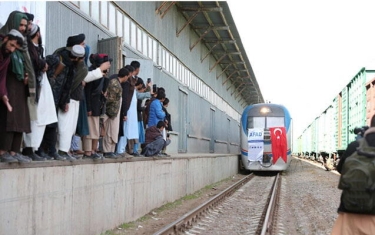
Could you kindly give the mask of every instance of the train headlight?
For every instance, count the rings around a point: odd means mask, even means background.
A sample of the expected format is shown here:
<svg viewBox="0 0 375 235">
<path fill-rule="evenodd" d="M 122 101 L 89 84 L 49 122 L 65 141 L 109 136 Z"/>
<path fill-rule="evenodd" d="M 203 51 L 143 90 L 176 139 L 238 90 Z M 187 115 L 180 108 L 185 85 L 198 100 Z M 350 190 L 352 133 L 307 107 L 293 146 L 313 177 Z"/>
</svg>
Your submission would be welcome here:
<svg viewBox="0 0 375 235">
<path fill-rule="evenodd" d="M 264 114 L 272 112 L 271 111 L 271 109 L 267 107 L 262 107 L 260 110 L 260 112 Z"/>
</svg>

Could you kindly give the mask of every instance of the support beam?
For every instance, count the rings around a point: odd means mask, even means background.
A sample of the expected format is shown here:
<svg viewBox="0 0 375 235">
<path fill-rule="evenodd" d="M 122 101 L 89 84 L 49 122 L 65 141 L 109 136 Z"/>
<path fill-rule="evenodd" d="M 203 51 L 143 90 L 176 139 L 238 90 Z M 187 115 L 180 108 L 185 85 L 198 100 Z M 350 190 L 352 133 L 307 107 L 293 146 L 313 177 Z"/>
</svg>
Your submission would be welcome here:
<svg viewBox="0 0 375 235">
<path fill-rule="evenodd" d="M 241 52 L 232 52 L 224 54 L 219 60 L 215 61 L 217 62 L 213 65 L 214 66 L 210 68 L 209 72 L 211 72 L 217 65 L 217 64 L 221 63 L 219 62 L 228 55 L 237 54 L 241 54 Z"/>
<path fill-rule="evenodd" d="M 161 14 L 162 11 L 160 10 L 169 2 L 165 1 L 156 9 L 155 13 L 157 14 Z"/>
<path fill-rule="evenodd" d="M 233 74 L 237 72 L 235 69 L 234 73 L 233 71 L 222 84 L 223 85 L 230 79 Z"/>
<path fill-rule="evenodd" d="M 228 64 L 222 71 L 219 75 L 217 75 L 216 79 L 218 79 L 230 66 L 234 64 Z"/>
<path fill-rule="evenodd" d="M 176 2 L 174 1 L 165 1 L 156 9 L 155 13 L 158 14 L 162 15 L 161 16 L 162 19 L 168 11 L 169 11 L 172 6 L 176 4 Z"/>
<path fill-rule="evenodd" d="M 186 7 L 184 8 L 179 8 L 179 11 L 186 12 L 192 11 L 209 12 L 221 12 L 222 10 L 222 8 L 220 7 L 197 7 L 199 8 L 195 7 Z"/>
<path fill-rule="evenodd" d="M 196 42 L 192 44 L 194 45 L 190 46 L 190 51 L 192 51 L 192 50 L 204 37 L 206 35 L 212 30 L 212 27 L 208 27 L 204 33 L 200 35 L 200 36 Z"/>
<path fill-rule="evenodd" d="M 247 101 L 245 99 L 244 100 L 241 104 L 241 106 L 244 106 L 245 103 L 246 105 Z"/>
<path fill-rule="evenodd" d="M 184 29 L 187 25 L 189 25 L 198 14 L 199 13 L 201 12 L 199 11 L 198 11 L 194 13 L 186 22 L 183 26 L 176 34 L 177 38 L 179 35 Z"/>
<path fill-rule="evenodd" d="M 218 30 L 216 31 L 223 30 L 228 30 L 231 28 L 228 26 L 211 26 L 208 28 L 211 28 L 211 30 Z M 192 27 L 192 29 L 197 30 L 206 30 L 207 28 L 207 26 L 194 26 L 196 27 Z"/>
<path fill-rule="evenodd" d="M 233 63 L 223 64 L 221 65 L 226 65 L 225 69 L 218 75 L 217 76 L 216 78 L 218 79 L 232 64 L 234 66 L 236 64 L 245 64 L 242 62 L 235 62 Z"/>
<path fill-rule="evenodd" d="M 201 64 L 213 50 L 214 48 L 220 44 L 220 42 L 217 42 L 207 53 L 201 60 Z"/>
<path fill-rule="evenodd" d="M 221 63 L 219 62 L 227 56 L 227 54 L 225 54 L 220 58 L 218 58 L 220 59 L 216 61 L 214 65 L 210 68 L 209 72 L 210 72 L 215 68 L 218 63 Z"/>
<path fill-rule="evenodd" d="M 242 92 L 246 87 L 245 85 L 236 95 L 235 98 L 236 100 L 237 98 Z"/>
<path fill-rule="evenodd" d="M 207 28 L 197 27 L 192 28 L 195 29 L 205 29 L 205 32 L 204 33 L 200 35 L 199 39 L 194 43 L 193 44 L 190 48 L 190 51 L 203 39 L 205 35 L 207 35 L 210 31 L 215 30 L 229 30 L 229 27 L 227 26 L 221 26 L 219 27 L 211 26 Z"/>
<path fill-rule="evenodd" d="M 218 40 L 212 39 L 204 39 L 202 40 L 206 43 L 217 43 L 228 44 L 232 44 L 236 43 L 236 40 L 224 40 L 216 39 Z"/>
<path fill-rule="evenodd" d="M 170 2 L 170 3 L 166 10 L 162 13 L 161 17 L 162 19 L 174 4 L 175 6 L 175 3 L 177 2 L 174 1 Z"/>
<path fill-rule="evenodd" d="M 230 95 L 232 96 L 238 89 L 238 88 L 244 84 L 246 83 L 242 82 L 241 84 L 237 86 L 237 87 Z"/>
<path fill-rule="evenodd" d="M 231 83 L 231 84 L 226 90 L 228 91 L 234 84 L 235 83 Z"/>
</svg>

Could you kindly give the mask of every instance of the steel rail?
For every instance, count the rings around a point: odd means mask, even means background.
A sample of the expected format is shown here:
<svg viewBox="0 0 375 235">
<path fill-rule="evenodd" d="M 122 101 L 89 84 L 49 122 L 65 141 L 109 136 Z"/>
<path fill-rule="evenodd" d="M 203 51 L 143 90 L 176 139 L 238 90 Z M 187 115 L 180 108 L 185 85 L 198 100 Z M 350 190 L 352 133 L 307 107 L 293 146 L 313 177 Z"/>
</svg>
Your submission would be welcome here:
<svg viewBox="0 0 375 235">
<path fill-rule="evenodd" d="M 267 213 L 266 213 L 262 229 L 260 234 L 262 235 L 271 234 L 270 226 L 272 226 L 272 223 L 274 212 L 275 207 L 279 189 L 280 181 L 280 173 L 278 173 L 276 177 L 274 182 L 271 196 L 269 204 L 268 203 Z"/>
<path fill-rule="evenodd" d="M 175 221 L 156 232 L 152 235 L 173 235 L 178 234 L 183 232 L 191 227 L 193 222 L 195 222 L 208 210 L 213 207 L 214 207 L 226 198 L 232 194 L 239 188 L 244 184 L 254 177 L 254 174 L 250 174 L 237 182 L 206 202 L 187 213 Z"/>
</svg>

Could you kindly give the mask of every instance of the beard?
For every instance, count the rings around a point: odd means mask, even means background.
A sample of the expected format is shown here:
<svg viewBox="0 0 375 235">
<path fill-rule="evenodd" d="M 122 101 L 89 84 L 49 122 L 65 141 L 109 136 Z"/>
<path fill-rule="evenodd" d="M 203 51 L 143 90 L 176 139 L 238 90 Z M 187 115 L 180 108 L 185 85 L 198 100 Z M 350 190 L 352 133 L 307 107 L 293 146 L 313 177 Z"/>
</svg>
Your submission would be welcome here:
<svg viewBox="0 0 375 235">
<path fill-rule="evenodd" d="M 7 50 L 6 51 L 6 46 L 8 42 L 8 41 L 6 42 L 1 45 L 1 50 L 0 48 L 1 54 L 4 56 L 2 57 L 6 57 L 10 56 L 11 52 Z"/>
</svg>

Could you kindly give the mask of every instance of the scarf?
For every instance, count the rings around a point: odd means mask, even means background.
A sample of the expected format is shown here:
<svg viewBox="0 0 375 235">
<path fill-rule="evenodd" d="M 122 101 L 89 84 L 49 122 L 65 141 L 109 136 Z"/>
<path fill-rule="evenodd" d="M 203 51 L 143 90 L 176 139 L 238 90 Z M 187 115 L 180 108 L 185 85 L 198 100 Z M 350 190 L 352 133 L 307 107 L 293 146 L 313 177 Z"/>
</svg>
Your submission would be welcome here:
<svg viewBox="0 0 375 235">
<path fill-rule="evenodd" d="M 29 95 L 31 99 L 36 104 L 38 100 L 36 96 L 36 91 L 35 87 L 36 83 L 35 79 L 35 75 L 31 60 L 29 55 L 26 37 L 25 36 L 24 41 L 22 48 L 16 51 L 18 53 L 12 53 L 17 55 L 11 57 L 12 68 L 12 72 L 16 71 L 15 73 L 17 78 L 20 80 L 24 80 L 24 72 L 28 73 L 28 81 Z M 19 30 L 19 25 L 22 19 L 28 20 L 27 16 L 21 12 L 17 11 L 13 11 L 9 16 L 7 21 L 4 26 L 0 30 L 0 34 L 7 35 L 11 29 Z"/>
<path fill-rule="evenodd" d="M 75 90 L 82 82 L 84 80 L 88 73 L 88 70 L 84 62 L 85 61 L 80 61 L 77 66 L 77 68 L 75 76 L 73 82 L 71 91 Z"/>
</svg>

